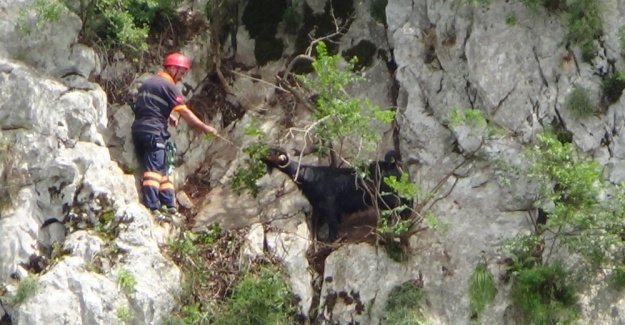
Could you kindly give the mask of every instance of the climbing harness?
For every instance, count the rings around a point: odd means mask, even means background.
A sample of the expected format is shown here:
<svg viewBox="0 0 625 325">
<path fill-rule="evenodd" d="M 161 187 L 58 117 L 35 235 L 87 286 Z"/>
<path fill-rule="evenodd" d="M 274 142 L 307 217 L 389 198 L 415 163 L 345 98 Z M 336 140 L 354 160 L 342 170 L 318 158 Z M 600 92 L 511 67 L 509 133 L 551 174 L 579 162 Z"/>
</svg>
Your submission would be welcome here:
<svg viewBox="0 0 625 325">
<path fill-rule="evenodd" d="M 174 167 L 178 162 L 179 158 L 175 144 L 175 143 L 169 141 L 166 143 L 165 150 L 166 174 L 167 175 L 172 175 Z"/>
</svg>

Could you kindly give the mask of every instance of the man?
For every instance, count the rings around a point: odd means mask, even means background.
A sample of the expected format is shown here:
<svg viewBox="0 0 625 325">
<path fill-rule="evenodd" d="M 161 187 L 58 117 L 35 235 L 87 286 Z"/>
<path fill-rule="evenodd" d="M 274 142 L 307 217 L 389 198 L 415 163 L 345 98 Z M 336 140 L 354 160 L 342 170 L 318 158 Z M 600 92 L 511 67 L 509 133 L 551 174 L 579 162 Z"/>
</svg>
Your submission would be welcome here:
<svg viewBox="0 0 625 325">
<path fill-rule="evenodd" d="M 183 97 L 176 85 L 190 68 L 190 60 L 181 54 L 175 53 L 167 56 L 163 62 L 164 70 L 144 81 L 138 91 L 135 107 L 135 119 L 132 125 L 132 135 L 136 150 L 144 168 L 141 193 L 143 203 L 158 220 L 171 220 L 177 223 L 182 218 L 175 206 L 175 194 L 173 184 L 166 173 L 166 167 L 165 154 L 166 142 L 170 135 L 167 130 L 167 123 L 175 127 L 178 123 L 178 119 L 171 114 L 175 112 L 179 113 L 190 126 L 204 133 L 211 133 L 217 135 L 217 130 L 201 121 L 186 105 Z M 159 210 L 162 205 L 167 209 L 164 213 Z"/>
</svg>

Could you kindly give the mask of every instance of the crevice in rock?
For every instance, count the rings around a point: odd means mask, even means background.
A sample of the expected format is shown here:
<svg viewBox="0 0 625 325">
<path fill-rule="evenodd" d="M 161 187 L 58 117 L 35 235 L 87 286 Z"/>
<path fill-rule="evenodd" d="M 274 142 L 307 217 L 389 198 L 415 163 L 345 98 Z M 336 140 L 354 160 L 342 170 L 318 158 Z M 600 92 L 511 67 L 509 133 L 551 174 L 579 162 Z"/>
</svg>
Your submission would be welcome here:
<svg viewBox="0 0 625 325">
<path fill-rule="evenodd" d="M 573 133 L 567 129 L 566 124 L 560 113 L 558 109 L 554 107 L 556 118 L 552 122 L 552 126 L 555 134 L 558 140 L 563 143 L 572 143 Z"/>
<path fill-rule="evenodd" d="M 0 126 L 0 130 L 3 131 L 19 131 L 17 130 L 29 131 L 29 129 L 24 126 L 20 125 L 19 126 L 13 125 L 5 125 L 1 127 Z"/>
<path fill-rule="evenodd" d="M 614 157 L 613 154 L 611 147 L 612 141 L 612 137 L 609 131 L 609 130 L 606 129 L 604 135 L 601 140 L 600 145 L 606 147 L 611 158 Z"/>
<path fill-rule="evenodd" d="M 570 49 L 569 45 L 567 45 L 566 48 L 569 53 L 571 58 L 572 58 L 576 68 L 577 74 L 581 74 L 581 69 L 580 71 L 579 63 L 577 57 L 576 57 L 574 52 Z"/>
<path fill-rule="evenodd" d="M 472 86 L 471 82 L 467 79 L 466 78 L 465 87 L 465 92 L 470 105 L 471 110 L 472 109 L 476 109 L 475 105 L 475 101 L 477 97 L 477 92 L 474 92 L 473 95 L 471 94 Z"/>
<path fill-rule="evenodd" d="M 444 74 L 439 78 L 439 83 L 438 87 L 436 91 L 436 94 L 440 94 L 442 92 L 443 88 Z"/>
<path fill-rule="evenodd" d="M 529 98 L 530 102 L 532 102 L 532 112 L 531 112 L 529 117 L 527 118 L 531 120 L 531 126 L 533 127 L 535 121 L 537 120 L 539 120 L 540 108 L 540 102 L 538 99 L 534 100 L 531 98 Z M 536 120 L 534 120 L 533 116 L 532 116 L 533 114 L 536 118 Z"/>
<path fill-rule="evenodd" d="M 471 35 L 472 31 L 472 26 L 473 22 L 471 22 L 467 28 L 465 37 L 463 41 L 462 50 L 462 54 L 466 61 L 466 46 Z"/>
<path fill-rule="evenodd" d="M 503 98 L 499 100 L 495 109 L 492 113 L 491 115 L 496 115 L 504 103 L 510 95 L 510 94 L 514 92 L 516 88 L 516 84 Z"/>
<path fill-rule="evenodd" d="M 422 37 L 424 49 L 424 60 L 423 58 L 425 64 L 430 64 L 437 59 L 436 49 L 437 39 L 436 29 L 436 25 L 430 23 L 430 27 L 422 31 Z M 455 43 L 455 32 L 452 32 L 454 36 L 453 38 Z M 444 39 L 443 41 L 443 46 L 446 46 Z"/>
<path fill-rule="evenodd" d="M 540 208 L 536 209 L 536 216 L 533 221 L 534 228 L 534 232 L 535 234 L 539 234 L 543 232 L 542 228 L 547 222 L 549 215 L 547 212 Z M 532 215 L 530 211 L 527 212 L 531 215 L 529 216 L 532 217 Z"/>
<path fill-rule="evenodd" d="M 552 127 L 554 127 L 554 130 L 558 135 L 558 131 L 561 130 L 568 132 L 566 128 L 566 124 L 564 120 L 559 112 L 557 105 L 557 101 L 558 100 L 554 101 L 553 107 L 556 119 L 555 119 L 551 121 Z M 559 80 L 559 76 L 557 76 L 555 82 L 555 86 L 556 93 L 555 98 L 557 99 L 559 97 L 560 93 L 558 84 Z M 569 54 L 573 55 L 572 53 Z"/>
<path fill-rule="evenodd" d="M 534 56 L 538 66 L 538 70 L 542 81 L 544 86 L 549 87 L 549 84 L 544 74 L 543 68 L 542 68 L 540 60 L 536 51 L 536 47 L 534 46 L 533 45 L 532 49 Z"/>
<path fill-rule="evenodd" d="M 395 59 L 394 54 L 394 50 L 390 47 L 390 55 L 387 57 L 386 51 L 380 50 L 378 51 L 378 55 L 385 60 L 389 74 L 389 77 L 392 82 L 389 91 L 389 97 L 391 104 L 395 111 L 395 116 L 392 123 L 393 127 L 393 132 L 392 136 L 393 142 L 393 146 L 401 155 L 400 146 L 400 142 L 401 124 L 399 123 L 398 116 L 399 110 L 398 106 L 398 102 L 400 86 L 399 82 L 396 77 L 397 70 L 398 66 Z"/>
</svg>

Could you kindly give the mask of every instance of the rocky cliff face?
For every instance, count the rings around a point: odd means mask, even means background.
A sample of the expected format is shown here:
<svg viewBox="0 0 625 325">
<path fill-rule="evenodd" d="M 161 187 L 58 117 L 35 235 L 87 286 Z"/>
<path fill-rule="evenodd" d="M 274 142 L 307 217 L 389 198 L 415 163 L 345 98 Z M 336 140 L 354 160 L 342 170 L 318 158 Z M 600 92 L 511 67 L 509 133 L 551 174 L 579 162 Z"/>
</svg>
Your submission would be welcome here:
<svg viewBox="0 0 625 325">
<path fill-rule="evenodd" d="M 554 125 L 570 134 L 574 145 L 605 167 L 605 177 L 615 183 L 623 181 L 623 157 L 625 152 L 623 103 L 619 97 L 606 104 L 602 86 L 607 74 L 624 68 L 619 32 L 625 4 L 616 0 L 600 1 L 599 14 L 605 35 L 595 43 L 598 54 L 584 61 L 580 47 L 564 42 L 567 33 L 565 15 L 546 10 L 533 10 L 516 1 L 493 1 L 487 4 L 434 0 L 390 0 L 385 8 L 385 23 L 372 16 L 372 1 L 353 6 L 354 19 L 336 44 L 340 52 L 369 53 L 363 81 L 348 89 L 354 96 L 371 98 L 377 106 L 396 108 L 396 132 L 391 125 L 378 127 L 385 138 L 378 151 L 397 145 L 412 179 L 425 193 L 437 189 L 431 210 L 446 231 L 428 227 L 411 237 L 407 259 L 399 264 L 384 252 L 366 243 L 341 245 L 326 258 L 321 273 L 310 274 L 311 263 L 304 257 L 312 244 L 305 219 L 310 207 L 289 179 L 274 174 L 258 181 L 262 189 L 258 198 L 235 196 L 229 189 L 230 176 L 245 156 L 239 149 L 251 141 L 242 132 L 253 118 L 275 143 L 285 138 L 284 116 L 291 113 L 294 126 L 309 121 L 306 113 L 287 101 L 276 104 L 272 78 L 288 65 L 288 57 L 298 49 L 298 37 L 279 24 L 276 30 L 284 49 L 275 59 L 253 55 L 264 39 L 250 37 L 249 26 L 240 25 L 234 42 L 222 52 L 247 67 L 232 75 L 227 103 L 243 111 L 236 123 L 223 123 L 231 117 L 221 110 L 212 121 L 228 140 L 202 141 L 184 126 L 172 132 L 185 153 L 185 163 L 175 171 L 177 187 L 200 171 L 211 187 L 205 197 L 196 198 L 196 230 L 218 221 L 225 229 L 252 226 L 245 256 L 269 255 L 279 259 L 289 274 L 292 290 L 301 298 L 299 310 L 319 324 L 380 324 L 384 318 L 387 295 L 398 285 L 413 281 L 425 292 L 419 318 L 426 324 L 471 324 L 468 283 L 475 266 L 482 261 L 497 279 L 504 275 L 502 241 L 533 230 L 528 216 L 536 213 L 537 184 L 521 172 L 508 172 L 503 183 L 492 161 L 523 166 L 522 150 L 541 132 Z M 35 34 L 25 35 L 15 27 L 21 2 L 0 1 L 0 176 L 4 185 L 0 202 L 0 282 L 5 289 L 0 301 L 14 324 L 112 324 L 120 321 L 121 314 L 133 315 L 125 321 L 135 324 L 161 324 L 176 303 L 175 296 L 181 285 L 181 272 L 157 247 L 177 230 L 156 224 L 138 201 L 135 177 L 117 167 L 135 165 L 129 131 L 132 115 L 127 106 L 114 105 L 94 78 L 105 81 L 123 79 L 128 62 L 104 62 L 102 54 L 76 42 L 81 20 L 67 12 L 63 24 L 47 24 Z M 622 295 L 605 281 L 581 288 L 581 323 L 612 324 L 622 322 L 625 305 Z M 519 324 L 510 303 L 510 285 L 499 281 L 495 299 L 475 321 L 485 324 Z M 183 48 L 198 68 L 186 80 L 192 90 L 188 97 L 200 96 L 210 35 L 200 34 Z M 490 123 L 504 131 L 500 136 L 485 138 L 479 130 L 449 127 L 453 110 L 462 112 L 469 109 L 480 110 Z M 597 112 L 583 119 L 577 118 L 567 103 L 570 94 L 580 87 L 586 90 Z M 33 277 L 38 284 L 37 294 L 22 303 L 13 299 L 19 283 Z M 298 3 L 298 10 L 323 16 L 328 2 L 311 0 Z M 121 280 L 130 276 L 137 281 L 130 292 L 122 289 Z M 280 144 L 297 148 L 303 139 L 294 138 Z M 43 270 L 37 270 L 41 256 L 50 259 Z M 267 82 L 254 82 L 250 75 Z M 35 16 L 25 22 L 35 25 Z M 458 168 L 470 156 L 472 160 Z"/>
</svg>

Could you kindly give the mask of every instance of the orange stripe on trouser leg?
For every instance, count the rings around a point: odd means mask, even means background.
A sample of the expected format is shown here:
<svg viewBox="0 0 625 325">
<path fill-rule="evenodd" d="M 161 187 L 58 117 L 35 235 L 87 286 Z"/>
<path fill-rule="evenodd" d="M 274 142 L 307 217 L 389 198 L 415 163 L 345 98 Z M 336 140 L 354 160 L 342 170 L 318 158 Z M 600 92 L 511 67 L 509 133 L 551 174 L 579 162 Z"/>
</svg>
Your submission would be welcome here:
<svg viewBox="0 0 625 325">
<path fill-rule="evenodd" d="M 164 183 L 166 184 L 161 184 L 159 190 L 174 190 L 174 185 L 170 183 Z"/>
<path fill-rule="evenodd" d="M 142 183 L 143 186 L 148 186 L 156 188 L 159 188 L 159 184 L 160 185 L 158 181 L 146 179 Z"/>
<path fill-rule="evenodd" d="M 167 175 L 163 175 L 165 176 L 162 176 L 160 184 L 160 190 L 174 190 L 174 186 L 169 176 Z"/>
<path fill-rule="evenodd" d="M 153 180 L 159 182 L 161 182 L 163 177 L 162 175 L 156 172 L 149 171 L 145 171 L 147 172 L 144 172 L 143 177 L 144 181 L 146 179 Z"/>
</svg>

